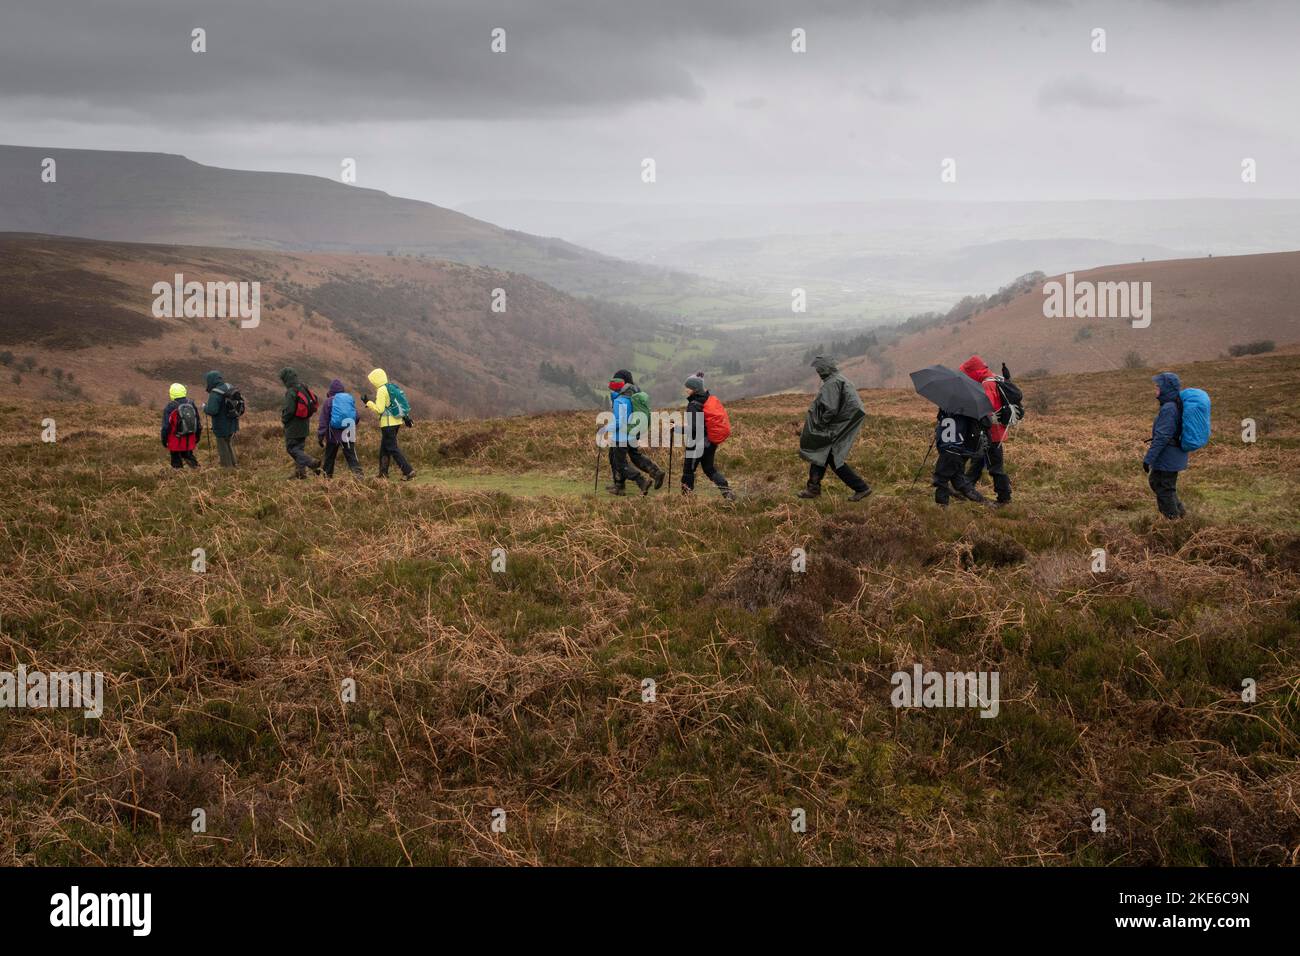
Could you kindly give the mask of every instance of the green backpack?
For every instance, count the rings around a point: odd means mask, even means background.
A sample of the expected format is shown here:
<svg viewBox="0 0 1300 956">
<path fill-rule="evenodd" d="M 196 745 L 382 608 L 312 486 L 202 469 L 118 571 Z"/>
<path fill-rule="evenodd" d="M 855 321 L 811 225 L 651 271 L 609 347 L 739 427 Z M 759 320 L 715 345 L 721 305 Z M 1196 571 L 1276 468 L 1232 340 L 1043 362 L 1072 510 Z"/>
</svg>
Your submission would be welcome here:
<svg viewBox="0 0 1300 956">
<path fill-rule="evenodd" d="M 405 419 L 410 416 L 411 407 L 405 393 L 396 383 L 390 381 L 384 386 L 388 389 L 389 403 L 394 408 L 385 408 L 385 413 L 394 417 Z"/>
<path fill-rule="evenodd" d="M 629 428 L 639 437 L 648 437 L 650 433 L 651 413 L 651 403 L 648 393 L 638 387 L 638 391 L 634 392 L 630 397 L 632 408 L 632 416 L 629 421 Z"/>
</svg>

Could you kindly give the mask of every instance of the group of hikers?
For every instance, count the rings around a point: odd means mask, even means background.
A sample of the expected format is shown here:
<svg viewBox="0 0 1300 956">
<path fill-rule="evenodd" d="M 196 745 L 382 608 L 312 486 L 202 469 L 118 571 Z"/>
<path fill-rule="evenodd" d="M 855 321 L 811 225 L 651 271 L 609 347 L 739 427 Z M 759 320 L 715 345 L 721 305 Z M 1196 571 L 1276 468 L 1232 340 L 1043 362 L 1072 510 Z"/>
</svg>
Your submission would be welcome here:
<svg viewBox="0 0 1300 956">
<path fill-rule="evenodd" d="M 308 471 L 332 478 L 340 450 L 353 477 L 362 478 L 363 472 L 356 452 L 357 402 L 341 380 L 334 378 L 322 403 L 294 369 L 286 366 L 278 373 L 285 390 L 280 412 L 286 451 L 295 465 L 291 478 L 304 479 Z M 416 474 L 401 450 L 398 438 L 400 428 L 412 425 L 409 402 L 400 386 L 389 379 L 384 370 L 377 367 L 367 375 L 375 396 L 362 392 L 361 401 L 378 416 L 381 437 L 379 449 L 378 476 L 386 479 L 392 462 L 397 464 L 405 481 L 414 478 Z M 169 402 L 162 412 L 161 441 L 170 453 L 171 468 L 200 467 L 194 453 L 202 436 L 203 426 L 198 407 L 188 396 L 186 386 L 178 382 L 170 385 Z M 213 369 L 205 377 L 206 400 L 201 411 L 208 416 L 222 468 L 237 467 L 232 440 L 247 406 L 240 391 L 225 381 L 221 372 Z M 324 453 L 318 460 L 305 450 L 315 416 L 317 443 Z"/>
<path fill-rule="evenodd" d="M 1001 376 L 993 373 L 979 355 L 971 355 L 956 371 L 937 365 L 912 375 L 918 391 L 938 406 L 933 447 L 938 452 L 931 481 L 936 505 L 947 507 L 952 495 L 1000 508 L 1012 502 L 1012 484 L 1006 468 L 1004 447 L 1008 431 L 1024 418 L 1023 394 L 1004 363 Z M 822 385 L 807 411 L 798 449 L 809 468 L 806 486 L 797 492 L 799 499 L 819 498 L 826 473 L 831 470 L 850 490 L 849 501 L 862 501 L 873 492 L 848 459 L 867 417 L 857 389 L 829 358 L 818 356 L 811 363 Z M 340 450 L 352 475 L 363 475 L 356 451 L 357 402 L 338 378 L 332 380 L 323 403 L 288 366 L 278 373 L 285 390 L 280 414 L 287 453 L 294 463 L 293 478 L 305 478 L 307 471 L 332 477 Z M 1161 515 L 1174 520 L 1186 515 L 1177 493 L 1178 474 L 1187 468 L 1189 453 L 1207 444 L 1210 433 L 1210 397 L 1201 389 L 1183 389 L 1176 373 L 1162 372 L 1153 377 L 1159 408 L 1142 464 Z M 662 487 L 668 474 L 644 451 L 652 414 L 650 396 L 624 367 L 608 379 L 612 417 L 598 432 L 609 446 L 610 495 L 626 496 L 629 481 L 644 495 Z M 681 494 L 693 494 L 698 469 L 730 500 L 736 495 L 717 464 L 717 453 L 732 431 L 727 410 L 706 386 L 702 370 L 684 380 L 687 436 L 694 436 L 693 448 L 683 441 Z M 407 481 L 416 474 L 398 444 L 399 429 L 411 426 L 410 405 L 402 388 L 377 367 L 367 376 L 375 395 L 361 394 L 361 401 L 377 415 L 381 433 L 378 476 L 385 479 L 394 461 Z M 201 417 L 184 384 L 174 383 L 162 417 L 161 441 L 170 453 L 172 468 L 199 467 L 194 453 L 203 432 Z M 232 440 L 246 407 L 242 395 L 215 370 L 206 374 L 203 413 L 209 416 L 222 467 L 236 467 Z M 321 459 L 305 451 L 314 415 Z M 987 471 L 996 497 L 989 501 L 976 487 Z"/>
</svg>

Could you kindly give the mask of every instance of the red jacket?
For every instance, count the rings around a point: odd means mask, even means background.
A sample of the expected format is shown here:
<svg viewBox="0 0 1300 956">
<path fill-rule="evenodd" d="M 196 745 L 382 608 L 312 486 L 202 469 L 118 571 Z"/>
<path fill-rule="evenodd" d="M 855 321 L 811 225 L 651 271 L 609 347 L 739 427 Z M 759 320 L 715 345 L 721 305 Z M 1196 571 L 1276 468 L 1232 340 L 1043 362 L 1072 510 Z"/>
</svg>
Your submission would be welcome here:
<svg viewBox="0 0 1300 956">
<path fill-rule="evenodd" d="M 193 404 L 190 399 L 184 398 L 170 402 L 163 411 L 162 440 L 167 449 L 172 452 L 179 452 L 192 451 L 196 448 L 202 428 L 202 420 L 198 415 L 198 431 L 194 434 L 186 436 L 179 436 L 175 434 L 178 414 L 177 407 L 182 403 Z"/>
<path fill-rule="evenodd" d="M 981 358 L 977 355 L 973 355 L 965 362 L 959 366 L 960 370 L 977 382 L 981 383 L 996 413 L 1002 406 L 1001 397 L 997 388 L 995 377 Z M 1007 426 L 1000 424 L 993 424 L 989 431 L 989 439 L 993 442 L 1001 442 L 1006 438 Z"/>
</svg>

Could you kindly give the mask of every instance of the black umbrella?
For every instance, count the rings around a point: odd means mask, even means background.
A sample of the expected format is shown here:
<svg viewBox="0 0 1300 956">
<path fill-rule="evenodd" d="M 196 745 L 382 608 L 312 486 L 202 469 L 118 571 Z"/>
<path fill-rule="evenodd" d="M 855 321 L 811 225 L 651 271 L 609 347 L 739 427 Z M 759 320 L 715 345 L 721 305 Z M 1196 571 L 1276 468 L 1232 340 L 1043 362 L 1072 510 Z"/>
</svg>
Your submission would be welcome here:
<svg viewBox="0 0 1300 956">
<path fill-rule="evenodd" d="M 962 372 L 939 365 L 934 365 L 909 374 L 916 392 L 948 413 L 979 419 L 993 414 L 993 407 L 982 385 Z"/>
</svg>

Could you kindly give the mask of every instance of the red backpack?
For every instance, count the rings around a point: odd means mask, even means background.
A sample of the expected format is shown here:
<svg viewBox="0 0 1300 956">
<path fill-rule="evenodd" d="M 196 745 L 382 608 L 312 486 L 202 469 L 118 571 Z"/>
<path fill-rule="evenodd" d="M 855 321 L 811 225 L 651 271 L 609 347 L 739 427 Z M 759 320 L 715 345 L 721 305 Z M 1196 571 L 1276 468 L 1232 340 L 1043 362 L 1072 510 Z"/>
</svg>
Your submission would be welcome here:
<svg viewBox="0 0 1300 956">
<path fill-rule="evenodd" d="M 704 416 L 706 439 L 714 445 L 720 445 L 729 437 L 731 430 L 728 414 L 724 406 L 715 395 L 710 395 L 701 408 Z"/>
<path fill-rule="evenodd" d="M 310 418 L 318 409 L 319 405 L 317 397 L 306 385 L 299 385 L 296 392 L 295 418 Z"/>
</svg>

